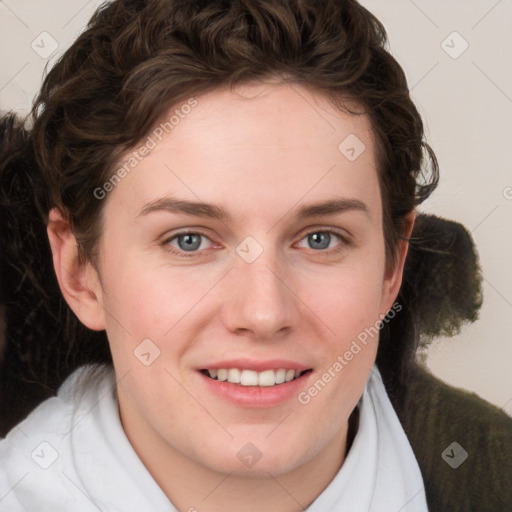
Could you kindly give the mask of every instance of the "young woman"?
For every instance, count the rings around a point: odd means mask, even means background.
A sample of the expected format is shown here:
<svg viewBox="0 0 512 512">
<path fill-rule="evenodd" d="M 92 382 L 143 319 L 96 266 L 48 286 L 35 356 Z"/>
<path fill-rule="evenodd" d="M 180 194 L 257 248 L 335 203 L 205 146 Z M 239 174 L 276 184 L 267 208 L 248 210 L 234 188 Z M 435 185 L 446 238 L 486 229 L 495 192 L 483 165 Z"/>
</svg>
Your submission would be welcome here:
<svg viewBox="0 0 512 512">
<path fill-rule="evenodd" d="M 443 495 L 421 451 L 414 451 L 409 419 L 400 419 L 387 394 L 395 393 L 405 403 L 404 384 L 414 372 L 407 365 L 414 351 L 412 315 L 398 297 L 417 206 L 435 189 L 438 177 L 435 156 L 423 139 L 422 121 L 410 98 L 402 69 L 385 49 L 385 29 L 368 11 L 354 1 L 152 1 L 118 0 L 100 7 L 86 29 L 48 74 L 33 109 L 33 125 L 27 134 L 6 117 L 2 181 L 17 185 L 12 170 L 22 166 L 35 191 L 35 205 L 46 223 L 55 274 L 62 296 L 75 317 L 89 330 L 107 333 L 75 358 L 95 365 L 77 366 L 55 396 L 44 401 L 0 441 L 0 505 L 3 510 L 298 511 L 424 511 L 454 499 Z M 508 418 L 492 410 L 492 421 L 503 442 L 510 442 Z M 464 442 L 450 447 L 451 438 L 444 440 L 448 459 L 464 464 Z M 489 505 L 508 503 L 500 477 L 493 480 L 502 493 Z M 61 351 L 80 352 L 83 341 L 64 347 Z M 453 470 L 438 452 L 438 464 Z M 387 375 L 388 393 L 379 369 Z"/>
</svg>

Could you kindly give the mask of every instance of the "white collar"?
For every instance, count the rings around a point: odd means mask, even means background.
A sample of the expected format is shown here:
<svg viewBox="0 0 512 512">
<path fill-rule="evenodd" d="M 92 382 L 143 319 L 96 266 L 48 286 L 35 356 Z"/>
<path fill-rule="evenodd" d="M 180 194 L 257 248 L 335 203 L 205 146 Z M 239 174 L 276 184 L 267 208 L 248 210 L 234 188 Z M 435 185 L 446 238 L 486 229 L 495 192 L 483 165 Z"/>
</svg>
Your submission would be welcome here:
<svg viewBox="0 0 512 512">
<path fill-rule="evenodd" d="M 345 461 L 337 474 L 328 486 L 306 511 L 311 512 L 337 512 L 342 509 L 354 512 L 428 512 L 423 481 L 419 467 L 409 442 L 389 399 L 378 368 L 374 365 L 362 396 L 358 403 L 359 413 L 359 427 Z"/>
</svg>

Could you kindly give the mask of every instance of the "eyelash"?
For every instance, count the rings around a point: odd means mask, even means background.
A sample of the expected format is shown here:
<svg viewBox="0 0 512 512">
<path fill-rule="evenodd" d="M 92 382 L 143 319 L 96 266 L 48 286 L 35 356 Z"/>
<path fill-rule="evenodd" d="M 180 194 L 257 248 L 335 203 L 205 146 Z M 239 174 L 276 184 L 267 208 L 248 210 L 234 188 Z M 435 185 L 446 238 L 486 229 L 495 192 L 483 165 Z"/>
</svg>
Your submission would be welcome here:
<svg viewBox="0 0 512 512">
<path fill-rule="evenodd" d="M 168 252 L 179 257 L 189 258 L 198 257 L 205 249 L 198 251 L 188 252 L 171 247 L 170 242 L 181 236 L 188 235 L 199 235 L 209 239 L 211 241 L 207 235 L 199 231 L 183 231 L 163 240 L 162 244 Z M 330 229 L 315 229 L 304 234 L 299 242 L 305 238 L 312 234 L 324 233 L 328 233 L 337 237 L 341 240 L 341 243 L 336 246 L 335 248 L 313 251 L 318 253 L 327 255 L 336 254 L 342 252 L 347 246 L 351 246 L 352 242 L 338 231 Z"/>
</svg>

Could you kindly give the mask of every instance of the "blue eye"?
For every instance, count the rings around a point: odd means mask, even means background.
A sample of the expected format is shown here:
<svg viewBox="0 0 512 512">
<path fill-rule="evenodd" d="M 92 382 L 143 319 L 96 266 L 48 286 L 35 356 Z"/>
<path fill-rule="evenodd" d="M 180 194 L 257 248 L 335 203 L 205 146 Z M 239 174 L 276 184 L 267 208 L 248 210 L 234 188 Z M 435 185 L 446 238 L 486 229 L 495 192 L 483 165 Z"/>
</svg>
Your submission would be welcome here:
<svg viewBox="0 0 512 512">
<path fill-rule="evenodd" d="M 195 250 L 199 249 L 201 242 L 201 236 L 203 235 L 192 233 L 177 236 L 178 246 L 179 244 L 180 248 L 186 251 Z M 183 245 L 179 243 L 183 240 Z"/>
<path fill-rule="evenodd" d="M 324 254 L 331 254 L 341 252 L 352 244 L 349 239 L 336 231 L 327 229 L 328 230 L 321 230 L 311 231 L 304 236 L 300 241 L 306 240 L 307 246 L 317 252 Z M 335 246 L 331 246 L 331 242 L 335 241 L 336 239 L 340 242 Z"/>
<path fill-rule="evenodd" d="M 320 249 L 320 250 L 329 248 L 333 233 L 328 231 L 318 231 L 310 233 L 305 237 L 312 246 L 311 248 Z"/>
<path fill-rule="evenodd" d="M 195 232 L 182 232 L 171 237 L 165 240 L 164 244 L 170 252 L 185 257 L 192 257 L 197 255 L 197 251 L 201 246 L 202 238 L 209 239 L 203 234 Z M 175 241 L 177 242 L 178 248 L 171 243 Z"/>
</svg>

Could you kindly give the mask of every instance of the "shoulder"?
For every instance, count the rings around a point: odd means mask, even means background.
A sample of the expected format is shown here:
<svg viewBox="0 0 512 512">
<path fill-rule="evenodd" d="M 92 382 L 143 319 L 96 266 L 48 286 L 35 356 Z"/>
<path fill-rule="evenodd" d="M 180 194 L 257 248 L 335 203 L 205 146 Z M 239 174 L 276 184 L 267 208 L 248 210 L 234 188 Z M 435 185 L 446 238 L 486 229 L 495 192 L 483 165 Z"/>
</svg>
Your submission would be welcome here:
<svg viewBox="0 0 512 512">
<path fill-rule="evenodd" d="M 63 503 L 76 503 L 76 485 L 73 480 L 73 466 L 72 453 L 70 449 L 71 433 L 75 427 L 94 405 L 102 389 L 112 378 L 105 367 L 85 366 L 75 371 L 64 383 L 59 390 L 57 396 L 48 399 L 42 403 L 8 433 L 5 439 L 0 440 L 0 458 L 2 462 L 0 470 L 0 504 L 7 510 L 17 511 L 37 509 L 41 510 L 62 509 Z M 33 489 L 38 488 L 38 497 L 34 496 Z M 45 497 L 45 503 L 40 502 L 41 496 Z"/>
<path fill-rule="evenodd" d="M 103 365 L 86 365 L 75 370 L 64 382 L 58 390 L 57 395 L 46 400 L 37 407 L 22 421 L 15 426 L 0 443 L 3 448 L 6 444 L 18 444 L 19 432 L 23 432 L 29 437 L 35 432 L 43 432 L 49 435 L 56 434 L 61 436 L 65 434 L 69 428 L 73 426 L 73 421 L 82 413 L 88 410 L 96 401 L 103 388 L 110 389 L 114 381 L 113 370 Z"/>
<path fill-rule="evenodd" d="M 450 386 L 423 369 L 418 367 L 411 375 L 399 406 L 395 406 L 397 413 L 419 463 L 425 483 L 430 508 L 434 510 L 469 511 L 495 511 L 512 510 L 512 419 L 500 409 L 482 399 L 476 394 Z"/>
</svg>

